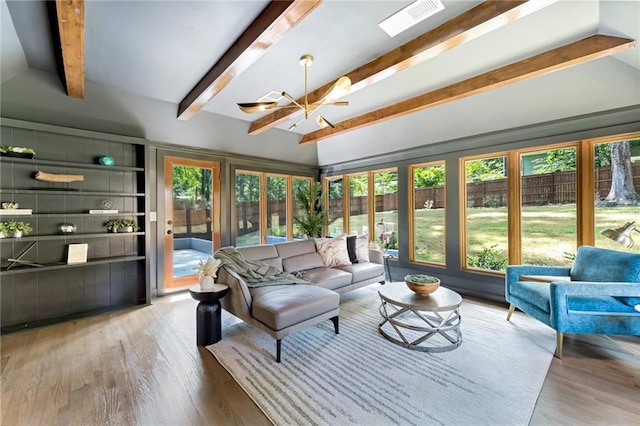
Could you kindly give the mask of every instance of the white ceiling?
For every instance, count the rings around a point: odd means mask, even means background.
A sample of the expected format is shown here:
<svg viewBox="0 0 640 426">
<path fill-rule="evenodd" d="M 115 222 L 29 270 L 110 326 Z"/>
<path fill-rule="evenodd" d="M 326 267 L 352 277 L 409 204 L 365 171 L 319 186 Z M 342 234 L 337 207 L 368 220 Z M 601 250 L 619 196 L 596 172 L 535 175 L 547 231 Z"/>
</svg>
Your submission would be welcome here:
<svg viewBox="0 0 640 426">
<path fill-rule="evenodd" d="M 85 52 L 86 82 L 118 91 L 175 105 L 176 112 L 180 101 L 264 8 L 268 1 L 90 1 L 86 3 Z M 459 137 L 640 103 L 640 48 L 636 48 L 613 56 L 524 82 L 321 141 L 317 146 L 318 164 L 323 165 Z M 310 90 L 329 82 L 477 5 L 481 1 L 443 1 L 446 9 L 393 38 L 388 37 L 376 24 L 412 1 L 326 0 L 262 56 L 252 67 L 236 78 L 199 113 L 206 117 L 209 113 L 244 121 L 247 127 L 261 115 L 247 115 L 238 110 L 234 103 L 254 101 L 271 90 L 286 90 L 295 97 L 303 95 L 303 70 L 298 61 L 302 54 L 313 54 L 315 61 L 309 72 Z M 324 107 L 322 114 L 335 123 L 569 43 L 597 33 L 640 39 L 640 1 L 561 1 L 346 97 L 350 107 Z M 2 0 L 2 86 L 13 77 L 28 68 L 54 73 L 56 69 L 45 5 L 40 1 L 6 2 Z M 301 134 L 316 130 L 316 123 L 311 120 L 295 128 Z M 288 129 L 291 121 L 281 125 L 279 129 Z"/>
</svg>

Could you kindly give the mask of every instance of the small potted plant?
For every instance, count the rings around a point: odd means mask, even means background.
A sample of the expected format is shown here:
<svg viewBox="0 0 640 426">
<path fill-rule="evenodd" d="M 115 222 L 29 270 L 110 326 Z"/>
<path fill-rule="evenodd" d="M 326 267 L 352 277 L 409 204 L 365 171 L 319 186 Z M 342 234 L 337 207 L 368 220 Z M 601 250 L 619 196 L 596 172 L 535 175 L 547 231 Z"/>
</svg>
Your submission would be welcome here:
<svg viewBox="0 0 640 426">
<path fill-rule="evenodd" d="M 0 155 L 5 156 L 21 158 L 29 158 L 31 159 L 35 157 L 35 151 L 31 148 L 22 147 L 4 146 L 0 146 Z"/>
<path fill-rule="evenodd" d="M 119 225 L 119 230 L 122 232 L 126 232 L 128 233 L 133 232 L 138 230 L 139 228 L 137 221 L 133 219 L 121 219 Z"/>
<path fill-rule="evenodd" d="M 0 239 L 6 238 L 8 234 L 6 223 L 7 222 L 0 222 Z"/>
<path fill-rule="evenodd" d="M 32 230 L 31 225 L 25 222 L 10 221 L 8 222 L 4 222 L 4 226 L 6 227 L 6 231 L 9 237 L 19 238 L 26 234 L 30 233 Z"/>
<path fill-rule="evenodd" d="M 119 228 L 121 227 L 121 223 L 122 219 L 118 218 L 116 219 L 111 219 L 105 223 L 105 225 L 110 232 L 117 233 Z"/>
</svg>

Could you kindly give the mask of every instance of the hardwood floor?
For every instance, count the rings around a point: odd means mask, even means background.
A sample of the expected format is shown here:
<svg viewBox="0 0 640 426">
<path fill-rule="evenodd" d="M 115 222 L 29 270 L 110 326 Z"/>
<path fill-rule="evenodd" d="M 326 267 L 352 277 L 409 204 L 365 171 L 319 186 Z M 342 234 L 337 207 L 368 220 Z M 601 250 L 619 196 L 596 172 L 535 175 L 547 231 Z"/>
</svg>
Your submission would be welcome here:
<svg viewBox="0 0 640 426">
<path fill-rule="evenodd" d="M 195 345 L 195 302 L 186 293 L 156 299 L 152 306 L 132 309 L 5 335 L 0 340 L 2 386 L 0 425 L 88 425 L 92 424 L 171 425 L 269 425 L 269 421 L 209 352 Z M 640 337 L 576 336 L 565 337 L 564 357 L 561 361 L 554 358 L 531 420 L 532 425 L 562 424 L 627 425 L 638 424 L 640 417 Z"/>
</svg>

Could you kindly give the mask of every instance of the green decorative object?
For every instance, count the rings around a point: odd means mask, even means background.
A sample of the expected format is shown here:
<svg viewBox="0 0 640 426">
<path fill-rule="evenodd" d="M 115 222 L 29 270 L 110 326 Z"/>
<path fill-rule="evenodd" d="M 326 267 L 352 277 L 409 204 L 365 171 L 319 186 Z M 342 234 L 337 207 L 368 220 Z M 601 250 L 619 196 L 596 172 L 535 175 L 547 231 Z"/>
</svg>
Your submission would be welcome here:
<svg viewBox="0 0 640 426">
<path fill-rule="evenodd" d="M 114 159 L 112 157 L 108 156 L 103 156 L 99 158 L 99 162 L 101 165 L 108 166 L 113 166 L 115 163 Z"/>
</svg>

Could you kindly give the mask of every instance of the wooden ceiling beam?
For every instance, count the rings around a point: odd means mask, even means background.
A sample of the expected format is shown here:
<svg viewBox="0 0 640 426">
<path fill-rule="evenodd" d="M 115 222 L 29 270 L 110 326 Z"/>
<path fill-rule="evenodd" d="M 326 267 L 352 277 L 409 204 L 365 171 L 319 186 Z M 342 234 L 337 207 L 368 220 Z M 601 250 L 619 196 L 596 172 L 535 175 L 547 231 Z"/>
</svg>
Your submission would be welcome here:
<svg viewBox="0 0 640 426">
<path fill-rule="evenodd" d="M 188 120 L 203 107 L 232 80 L 243 72 L 261 57 L 266 51 L 314 10 L 324 0 L 295 0 L 291 1 L 279 0 L 270 2 L 262 12 L 213 66 L 181 102 L 178 109 L 178 118 L 182 120 Z"/>
<path fill-rule="evenodd" d="M 347 75 L 352 81 L 351 93 L 376 83 L 397 73 L 419 64 L 459 45 L 495 30 L 556 2 L 556 0 L 527 1 L 523 0 L 509 1 L 501 1 L 489 0 L 450 20 L 436 28 L 427 32 L 403 45 L 351 71 Z M 290 120 L 300 110 L 287 108 L 275 111 L 253 122 L 249 130 L 249 134 L 255 135 Z M 318 101 L 333 85 L 333 81 L 309 93 L 308 98 L 310 103 Z M 296 101 L 302 104 L 305 100 L 301 98 Z"/>
<path fill-rule="evenodd" d="M 450 85 L 344 121 L 336 124 L 335 128 L 326 128 L 305 135 L 299 144 L 312 143 L 327 138 L 379 123 L 388 120 L 485 92 L 494 89 L 567 68 L 584 63 L 633 48 L 635 44 L 635 40 L 603 35 L 595 35 L 584 39 L 511 64 Z"/>
<path fill-rule="evenodd" d="M 58 36 L 54 35 L 54 39 L 60 39 L 61 58 L 62 62 L 63 78 L 68 96 L 78 98 L 84 98 L 85 86 L 84 49 L 84 18 L 85 4 L 84 0 L 56 0 L 55 5 Z"/>
</svg>

